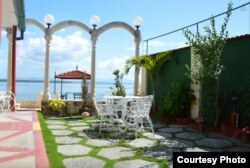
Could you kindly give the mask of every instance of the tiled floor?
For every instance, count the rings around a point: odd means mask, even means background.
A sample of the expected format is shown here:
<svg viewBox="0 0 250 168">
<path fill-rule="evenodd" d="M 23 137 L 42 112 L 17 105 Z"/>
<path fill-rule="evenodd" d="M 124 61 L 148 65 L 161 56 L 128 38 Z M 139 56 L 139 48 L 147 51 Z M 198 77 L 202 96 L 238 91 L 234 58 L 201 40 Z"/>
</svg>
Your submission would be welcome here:
<svg viewBox="0 0 250 168">
<path fill-rule="evenodd" d="M 19 112 L 12 112 L 8 113 L 0 114 L 0 167 L 3 168 L 28 168 L 26 167 L 33 168 L 45 168 L 49 167 L 49 165 L 43 140 L 36 112 L 30 111 L 21 111 Z"/>
</svg>

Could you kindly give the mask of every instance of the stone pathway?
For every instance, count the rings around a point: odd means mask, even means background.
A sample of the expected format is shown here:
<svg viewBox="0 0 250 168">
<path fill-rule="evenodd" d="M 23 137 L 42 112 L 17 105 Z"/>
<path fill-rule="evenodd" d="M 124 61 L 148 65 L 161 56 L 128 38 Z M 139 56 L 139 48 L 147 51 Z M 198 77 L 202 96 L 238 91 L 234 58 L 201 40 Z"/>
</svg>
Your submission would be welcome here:
<svg viewBox="0 0 250 168">
<path fill-rule="evenodd" d="M 169 165 L 172 166 L 172 162 L 173 152 L 179 152 L 183 151 L 188 152 L 228 151 L 245 151 L 250 152 L 250 144 L 246 144 L 239 140 L 227 137 L 217 133 L 201 133 L 184 125 L 165 125 L 158 123 L 154 123 L 155 134 L 149 133 L 143 133 L 143 137 L 139 137 L 136 139 L 126 139 L 123 134 L 115 139 L 107 139 L 104 135 L 101 139 L 98 133 L 92 126 L 95 122 L 91 120 L 85 122 L 80 118 L 77 120 L 58 120 L 58 118 L 48 118 L 47 123 L 48 127 L 52 132 L 58 145 L 58 152 L 66 157 L 63 161 L 63 163 L 66 168 L 72 168 L 84 166 L 90 168 L 100 168 L 107 166 L 107 162 L 112 163 L 111 167 L 118 168 L 140 168 L 144 167 L 153 168 L 158 168 L 160 163 L 165 162 L 165 165 Z M 149 158 L 145 160 L 142 158 Z"/>
</svg>

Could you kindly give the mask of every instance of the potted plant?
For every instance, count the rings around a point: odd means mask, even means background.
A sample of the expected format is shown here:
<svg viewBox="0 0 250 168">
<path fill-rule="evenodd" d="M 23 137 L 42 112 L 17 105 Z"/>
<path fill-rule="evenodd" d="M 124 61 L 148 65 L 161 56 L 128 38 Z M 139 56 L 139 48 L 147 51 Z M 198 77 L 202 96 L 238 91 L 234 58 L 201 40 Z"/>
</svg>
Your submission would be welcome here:
<svg viewBox="0 0 250 168">
<path fill-rule="evenodd" d="M 196 118 L 196 122 L 198 125 L 198 129 L 201 133 L 204 129 L 204 121 L 203 117 L 198 117 Z"/>
<path fill-rule="evenodd" d="M 242 137 L 244 142 L 249 142 L 250 140 L 250 128 L 248 127 L 244 127 L 241 132 L 242 133 Z"/>
<path fill-rule="evenodd" d="M 49 100 L 48 105 L 49 109 L 50 107 L 53 112 L 52 113 L 53 115 L 57 115 L 62 116 L 63 114 L 63 109 L 65 106 L 66 105 L 65 102 L 59 99 L 52 99 L 54 100 Z"/>
</svg>

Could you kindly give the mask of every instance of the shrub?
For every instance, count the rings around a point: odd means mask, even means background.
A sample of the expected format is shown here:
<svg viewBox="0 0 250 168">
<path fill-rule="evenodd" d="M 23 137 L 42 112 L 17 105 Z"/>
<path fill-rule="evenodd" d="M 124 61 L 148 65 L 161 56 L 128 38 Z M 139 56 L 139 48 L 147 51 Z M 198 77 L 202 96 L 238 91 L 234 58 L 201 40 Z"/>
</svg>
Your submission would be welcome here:
<svg viewBox="0 0 250 168">
<path fill-rule="evenodd" d="M 48 105 L 48 107 L 52 109 L 53 113 L 52 111 L 52 114 L 57 115 L 62 115 L 63 113 L 63 109 L 65 106 L 66 105 L 65 102 L 59 99 L 52 99 L 54 100 L 49 100 Z"/>
<path fill-rule="evenodd" d="M 178 81 L 174 83 L 173 82 L 168 93 L 160 107 L 160 115 L 165 115 L 169 118 L 184 117 L 189 117 L 190 115 L 190 110 L 192 102 L 195 100 L 195 97 L 193 93 L 194 92 L 190 87 L 190 82 L 184 81 Z"/>
</svg>

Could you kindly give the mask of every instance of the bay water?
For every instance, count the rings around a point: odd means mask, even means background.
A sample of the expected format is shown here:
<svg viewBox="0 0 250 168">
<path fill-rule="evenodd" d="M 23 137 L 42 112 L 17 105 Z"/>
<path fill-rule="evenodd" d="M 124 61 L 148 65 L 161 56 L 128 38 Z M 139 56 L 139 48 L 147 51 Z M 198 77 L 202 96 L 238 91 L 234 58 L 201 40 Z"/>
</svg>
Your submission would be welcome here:
<svg viewBox="0 0 250 168">
<path fill-rule="evenodd" d="M 16 99 L 19 100 L 31 101 L 35 101 L 37 98 L 38 93 L 42 93 L 44 88 L 44 84 L 43 81 L 34 81 L 22 80 L 18 80 L 16 83 Z M 81 93 L 81 82 L 79 81 L 73 80 L 71 81 L 63 82 L 62 89 L 62 93 L 68 93 L 67 96 L 68 99 L 74 99 L 72 93 Z M 103 98 L 107 95 L 111 95 L 111 92 L 109 88 L 112 87 L 114 88 L 114 82 L 96 82 L 96 96 L 99 100 Z M 55 82 L 50 82 L 50 92 L 53 99 L 54 95 L 53 97 L 55 91 L 60 93 L 61 91 L 61 84 L 60 82 L 54 83 Z M 133 83 L 124 83 L 123 85 L 125 86 L 126 90 L 126 95 L 130 96 L 133 95 Z M 0 82 L 0 91 L 6 91 L 6 81 L 2 80 Z M 90 92 L 90 85 L 88 82 L 89 90 Z"/>
</svg>

